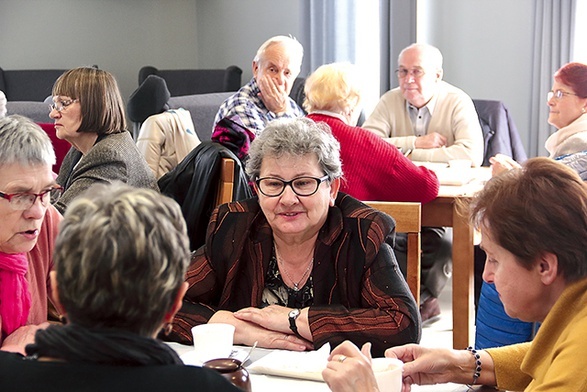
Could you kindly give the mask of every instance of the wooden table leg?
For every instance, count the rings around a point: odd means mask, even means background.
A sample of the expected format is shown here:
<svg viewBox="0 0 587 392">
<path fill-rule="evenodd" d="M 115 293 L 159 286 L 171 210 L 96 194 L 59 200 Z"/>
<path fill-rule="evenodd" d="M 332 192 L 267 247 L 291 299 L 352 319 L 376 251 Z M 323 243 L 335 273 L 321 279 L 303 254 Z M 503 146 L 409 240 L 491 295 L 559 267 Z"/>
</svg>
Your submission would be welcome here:
<svg viewBox="0 0 587 392">
<path fill-rule="evenodd" d="M 453 207 L 453 248 L 452 252 L 453 264 L 453 294 L 452 303 L 453 315 L 453 348 L 458 349 L 463 349 L 469 346 L 473 342 L 474 336 L 474 252 L 473 239 L 474 231 L 467 218 L 461 216 L 457 213 L 456 204 Z"/>
</svg>

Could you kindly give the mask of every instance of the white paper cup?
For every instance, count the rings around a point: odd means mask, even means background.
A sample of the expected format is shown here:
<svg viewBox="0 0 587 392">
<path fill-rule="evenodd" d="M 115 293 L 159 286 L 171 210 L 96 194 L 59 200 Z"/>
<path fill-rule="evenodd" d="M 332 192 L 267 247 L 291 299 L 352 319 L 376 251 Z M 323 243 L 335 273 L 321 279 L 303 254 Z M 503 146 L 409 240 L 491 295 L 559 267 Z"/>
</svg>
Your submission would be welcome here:
<svg viewBox="0 0 587 392">
<path fill-rule="evenodd" d="M 234 325 L 218 323 L 212 323 L 210 324 L 206 324 L 198 325 L 192 328 L 193 341 L 196 357 L 202 362 L 219 358 L 227 358 L 231 354 L 235 329 Z"/>
<path fill-rule="evenodd" d="M 380 392 L 401 392 L 402 388 L 402 368 L 403 364 L 399 359 L 393 358 L 372 358 L 372 367 L 377 383 Z"/>
<path fill-rule="evenodd" d="M 454 160 L 449 160 L 449 167 L 453 169 L 459 170 L 470 169 L 472 166 L 472 161 L 467 159 L 452 159 Z"/>
</svg>

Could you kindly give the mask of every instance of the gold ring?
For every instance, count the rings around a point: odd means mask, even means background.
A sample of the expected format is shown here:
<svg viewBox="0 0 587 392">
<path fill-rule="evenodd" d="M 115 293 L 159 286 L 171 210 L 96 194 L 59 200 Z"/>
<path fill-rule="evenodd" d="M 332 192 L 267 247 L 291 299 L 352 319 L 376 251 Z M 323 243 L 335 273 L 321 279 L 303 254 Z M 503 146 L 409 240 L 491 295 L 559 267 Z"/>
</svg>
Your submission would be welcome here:
<svg viewBox="0 0 587 392">
<path fill-rule="evenodd" d="M 338 362 L 342 363 L 348 358 L 344 355 L 341 355 L 338 359 Z"/>
</svg>

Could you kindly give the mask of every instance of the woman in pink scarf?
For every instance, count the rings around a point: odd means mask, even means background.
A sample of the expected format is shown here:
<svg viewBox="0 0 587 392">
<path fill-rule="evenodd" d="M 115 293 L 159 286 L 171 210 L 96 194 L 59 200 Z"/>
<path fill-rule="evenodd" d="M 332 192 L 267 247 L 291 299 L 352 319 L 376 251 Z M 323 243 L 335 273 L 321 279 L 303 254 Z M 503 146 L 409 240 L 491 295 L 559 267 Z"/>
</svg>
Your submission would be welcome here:
<svg viewBox="0 0 587 392">
<path fill-rule="evenodd" d="M 55 156 L 50 139 L 44 131 L 31 121 L 21 116 L 8 116 L 0 120 L 0 223 L 0 296 L 0 344 L 2 350 L 23 352 L 26 344 L 33 341 L 34 331 L 46 325 L 50 290 L 48 277 L 52 266 L 52 254 L 54 241 L 61 216 L 50 204 L 51 196 L 60 193 L 60 187 L 56 184 L 52 171 L 52 166 L 55 162 Z"/>
</svg>

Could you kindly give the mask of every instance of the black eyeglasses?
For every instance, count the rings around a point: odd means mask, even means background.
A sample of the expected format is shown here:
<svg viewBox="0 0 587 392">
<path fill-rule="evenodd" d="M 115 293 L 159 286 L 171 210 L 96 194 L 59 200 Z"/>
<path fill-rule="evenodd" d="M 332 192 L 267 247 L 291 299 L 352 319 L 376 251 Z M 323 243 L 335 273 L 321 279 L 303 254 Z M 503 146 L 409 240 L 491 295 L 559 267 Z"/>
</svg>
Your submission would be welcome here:
<svg viewBox="0 0 587 392">
<path fill-rule="evenodd" d="M 305 176 L 295 178 L 289 181 L 285 181 L 279 178 L 269 177 L 258 178 L 256 181 L 257 187 L 262 194 L 269 197 L 276 197 L 281 195 L 284 191 L 286 186 L 290 186 L 295 194 L 299 196 L 310 196 L 316 193 L 321 183 L 329 179 L 328 174 L 320 178 Z"/>
<path fill-rule="evenodd" d="M 404 78 L 409 74 L 415 79 L 422 77 L 425 73 L 423 69 L 417 68 L 412 69 L 410 70 L 406 68 L 400 68 L 395 71 L 398 77 L 400 78 Z"/>
<path fill-rule="evenodd" d="M 64 189 L 60 186 L 56 186 L 43 192 L 37 194 L 33 193 L 22 193 L 8 194 L 0 192 L 0 197 L 5 199 L 9 201 L 9 206 L 14 210 L 26 210 L 32 207 L 38 198 L 40 199 L 43 206 L 47 206 L 50 201 L 56 199 L 60 196 Z"/>
<path fill-rule="evenodd" d="M 553 97 L 557 99 L 558 100 L 562 99 L 565 95 L 576 95 L 574 96 L 578 95 L 573 93 L 563 91 L 561 90 L 558 90 L 554 91 L 549 91 L 547 94 L 547 101 L 550 101 Z"/>
<path fill-rule="evenodd" d="M 62 111 L 66 110 L 67 107 L 74 103 L 78 101 L 77 99 L 71 99 L 67 100 L 62 100 L 57 102 L 53 102 L 53 103 L 49 105 L 50 110 L 56 110 L 56 111 L 61 113 Z"/>
</svg>

